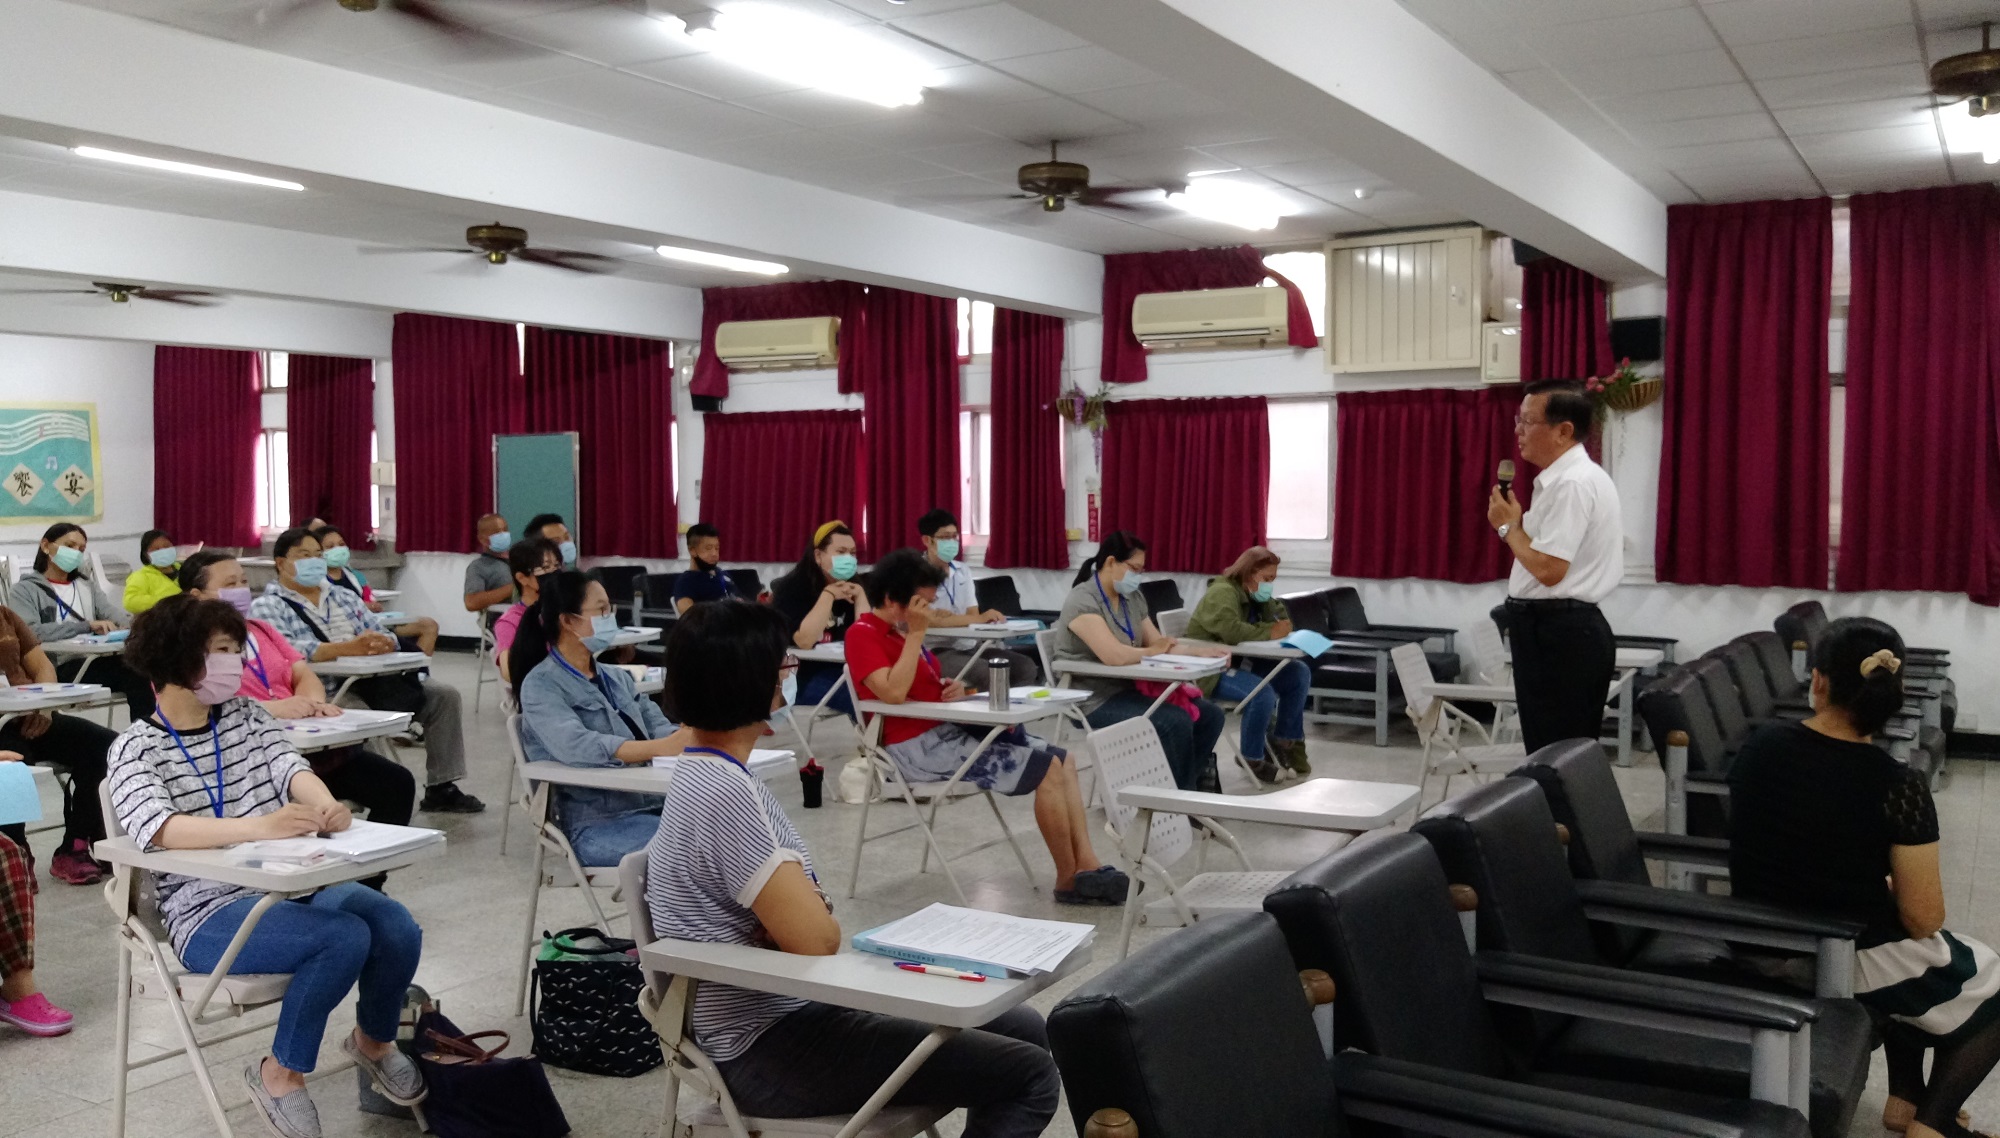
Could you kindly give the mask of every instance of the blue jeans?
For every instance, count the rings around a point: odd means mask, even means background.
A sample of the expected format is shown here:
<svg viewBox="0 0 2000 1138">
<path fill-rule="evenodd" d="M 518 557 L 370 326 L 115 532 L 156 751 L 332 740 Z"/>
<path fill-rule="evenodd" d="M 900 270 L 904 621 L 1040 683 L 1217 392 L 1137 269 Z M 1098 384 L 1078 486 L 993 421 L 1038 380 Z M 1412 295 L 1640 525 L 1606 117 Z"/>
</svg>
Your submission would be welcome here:
<svg viewBox="0 0 2000 1138">
<path fill-rule="evenodd" d="M 799 690 L 795 703 L 795 713 L 810 714 L 842 675 L 842 670 L 832 665 L 824 665 L 808 674 L 802 667 Z M 855 714 L 849 689 L 845 687 L 827 705 L 829 709 L 854 718 Z"/>
<path fill-rule="evenodd" d="M 1265 756 L 1265 742 L 1267 733 L 1281 740 L 1302 740 L 1304 736 L 1304 713 L 1310 682 L 1310 670 L 1299 660 L 1277 661 L 1276 673 L 1267 686 L 1252 700 L 1241 707 L 1241 750 L 1246 760 L 1262 760 Z M 1250 669 L 1230 668 L 1219 677 L 1215 694 L 1220 698 L 1242 701 L 1263 678 Z M 1276 729 L 1271 729 L 1275 717 Z"/>
<path fill-rule="evenodd" d="M 359 884 L 349 883 L 327 888 L 307 899 L 279 902 L 267 910 L 233 964 L 232 973 L 290 973 L 293 978 L 282 1001 L 272 1053 L 285 1069 L 307 1074 L 314 1069 L 329 1015 L 358 980 L 357 1022 L 363 1034 L 383 1043 L 395 1039 L 402 1007 L 421 953 L 422 931 L 401 903 Z M 212 914 L 191 935 L 181 959 L 190 969 L 212 972 L 258 898 L 244 896 Z"/>
<path fill-rule="evenodd" d="M 1187 713 L 1170 703 L 1164 704 L 1151 717 L 1179 789 L 1197 790 L 1203 772 L 1213 772 L 1215 764 L 1214 748 L 1224 726 L 1224 716 L 1218 705 L 1205 698 L 1196 701 L 1201 717 L 1191 721 Z M 1145 714 L 1154 699 L 1129 688 L 1113 695 L 1085 717 L 1093 728 L 1100 728 Z"/>
<path fill-rule="evenodd" d="M 660 817 L 656 811 L 598 819 L 562 829 L 581 865 L 588 867 L 617 866 L 624 856 L 647 845 L 658 830 Z"/>
</svg>

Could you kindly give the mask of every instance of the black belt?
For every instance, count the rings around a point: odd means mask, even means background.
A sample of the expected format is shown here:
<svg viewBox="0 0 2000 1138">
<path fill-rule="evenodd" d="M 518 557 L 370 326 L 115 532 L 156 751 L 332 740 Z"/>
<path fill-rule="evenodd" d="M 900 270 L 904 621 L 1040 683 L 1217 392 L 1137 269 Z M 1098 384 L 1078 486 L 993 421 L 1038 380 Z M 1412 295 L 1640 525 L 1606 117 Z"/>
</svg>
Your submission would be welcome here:
<svg viewBox="0 0 2000 1138">
<path fill-rule="evenodd" d="M 1597 610 L 1599 606 L 1595 603 L 1571 598 L 1522 598 L 1508 597 L 1505 603 L 1510 608 L 1528 608 L 1546 611 Z"/>
</svg>

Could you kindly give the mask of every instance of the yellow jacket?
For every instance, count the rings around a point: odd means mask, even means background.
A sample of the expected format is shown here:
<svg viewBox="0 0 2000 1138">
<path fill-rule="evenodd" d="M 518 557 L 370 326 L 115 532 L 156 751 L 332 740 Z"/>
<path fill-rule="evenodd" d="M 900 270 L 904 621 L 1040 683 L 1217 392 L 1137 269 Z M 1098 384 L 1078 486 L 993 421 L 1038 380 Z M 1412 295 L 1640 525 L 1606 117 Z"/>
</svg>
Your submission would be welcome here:
<svg viewBox="0 0 2000 1138">
<path fill-rule="evenodd" d="M 135 616 L 148 610 L 165 598 L 182 592 L 173 575 L 147 564 L 130 574 L 126 581 L 123 596 L 123 607 L 129 613 Z"/>
</svg>

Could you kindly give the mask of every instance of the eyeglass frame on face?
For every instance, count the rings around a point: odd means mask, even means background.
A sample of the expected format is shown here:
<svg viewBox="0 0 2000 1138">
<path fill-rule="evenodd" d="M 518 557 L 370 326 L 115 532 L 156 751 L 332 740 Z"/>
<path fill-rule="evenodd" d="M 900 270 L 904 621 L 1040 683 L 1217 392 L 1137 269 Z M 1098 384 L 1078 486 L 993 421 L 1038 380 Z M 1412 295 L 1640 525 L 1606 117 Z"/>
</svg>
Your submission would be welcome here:
<svg viewBox="0 0 2000 1138">
<path fill-rule="evenodd" d="M 1550 421 L 1544 416 L 1538 419 L 1526 419 L 1518 411 L 1513 423 L 1517 430 L 1527 427 L 1539 425 L 1549 425 Z"/>
</svg>

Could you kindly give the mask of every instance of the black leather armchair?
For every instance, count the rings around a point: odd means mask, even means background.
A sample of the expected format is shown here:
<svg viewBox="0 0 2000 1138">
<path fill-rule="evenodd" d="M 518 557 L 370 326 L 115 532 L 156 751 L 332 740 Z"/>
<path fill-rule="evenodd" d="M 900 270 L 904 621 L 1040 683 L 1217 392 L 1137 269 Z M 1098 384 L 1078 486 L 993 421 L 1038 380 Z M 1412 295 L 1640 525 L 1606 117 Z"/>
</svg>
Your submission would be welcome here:
<svg viewBox="0 0 2000 1138">
<path fill-rule="evenodd" d="M 1355 1052 L 1341 1054 L 1328 1064 L 1313 1018 L 1313 1002 L 1334 997 L 1331 980 L 1298 973 L 1276 921 L 1266 913 L 1244 913 L 1212 918 L 1109 969 L 1056 1007 L 1049 1018 L 1049 1033 L 1077 1129 L 1085 1138 L 1332 1138 L 1358 1119 L 1395 1126 L 1410 1134 L 1584 1138 L 1597 1135 L 1720 1137 L 1745 1133 L 1665 1110 L 1634 1106 Z"/>
<path fill-rule="evenodd" d="M 1176 581 L 1167 577 L 1153 577 L 1141 582 L 1141 595 L 1145 598 L 1148 610 L 1157 617 L 1158 613 L 1187 607 Z"/>
<path fill-rule="evenodd" d="M 1727 836 L 1726 779 L 1730 747 L 1716 722 L 1701 677 L 1681 666 L 1670 668 L 1638 694 L 1638 709 L 1667 769 L 1667 832 L 1721 838 Z M 1674 751 L 1676 738 L 1681 749 Z"/>
<path fill-rule="evenodd" d="M 1411 829 L 1431 843 L 1449 880 L 1478 893 L 1477 943 L 1482 952 L 1493 951 L 1559 962 L 1565 966 L 1600 966 L 1608 962 L 1599 952 L 1584 909 L 1584 898 L 1572 878 L 1555 821 L 1537 783 L 1511 778 L 1485 785 L 1431 809 Z M 1592 1077 L 1616 1077 L 1671 1088 L 1740 1095 L 1754 1083 L 1752 1049 L 1723 1039 L 1695 1038 L 1548 1016 L 1512 1020 L 1506 1033 L 1514 1046 L 1529 1048 L 1548 1069 Z M 1867 1079 L 1869 1054 L 1879 1040 L 1868 1011 L 1852 999 L 1819 997 L 1810 1033 L 1810 1116 L 1817 1138 L 1844 1138 Z M 1645 985 L 1698 985 L 1706 990 L 1764 991 L 1677 978 L 1674 974 L 1728 963 L 1731 951 L 1722 940 L 1654 936 L 1637 950 L 1636 970 Z M 1699 912 L 1729 926 L 1730 935 L 1757 936 L 1771 926 L 1811 928 L 1814 922 L 1800 915 L 1704 905 L 1704 898 L 1682 893 L 1683 900 L 1633 896 L 1633 887 L 1598 888 L 1598 897 L 1678 906 L 1686 928 Z M 1860 931 L 1839 921 L 1811 929 L 1832 936 Z M 1607 908 L 1604 915 L 1616 919 L 1624 908 Z"/>
<path fill-rule="evenodd" d="M 1024 610 L 1014 579 L 1008 574 L 974 578 L 975 602 L 983 609 L 996 610 L 1011 618 L 1039 620 L 1052 628 L 1061 613 L 1055 610 Z"/>
<path fill-rule="evenodd" d="M 1781 1033 L 1803 1027 L 1810 1013 L 1787 1001 L 1745 996 L 1678 982 L 1635 984 L 1616 970 L 1578 966 L 1542 970 L 1534 960 L 1482 952 L 1479 964 L 1468 949 L 1443 871 L 1428 842 L 1405 832 L 1354 843 L 1291 876 L 1265 899 L 1265 909 L 1279 920 L 1296 966 L 1326 970 L 1336 985 L 1334 1025 L 1337 1067 L 1350 1047 L 1384 1058 L 1585 1095 L 1624 1106 L 1671 1110 L 1743 1133 L 1801 1138 L 1811 1132 L 1800 1112 L 1774 1102 L 1663 1088 L 1618 1076 L 1579 1076 L 1550 1069 L 1533 1050 L 1508 1047 L 1495 1024 L 1495 1012 L 1562 1002 L 1575 1012 L 1610 1019 L 1606 1030 L 1642 1033 L 1630 1020 L 1652 1020 L 1671 1007 L 1688 1028 L 1727 1022 Z"/>
<path fill-rule="evenodd" d="M 731 591 L 735 597 L 752 602 L 759 601 L 764 592 L 764 586 L 759 573 L 753 568 L 737 568 L 724 570 L 725 575 L 729 581 Z"/>
<path fill-rule="evenodd" d="M 594 571 L 604 586 L 615 613 L 620 608 L 629 609 L 633 624 L 638 622 L 638 590 L 647 573 L 644 565 L 603 565 Z"/>
</svg>

